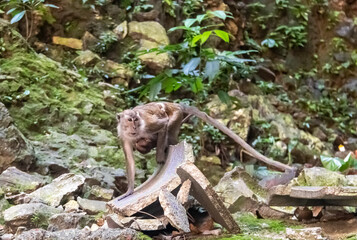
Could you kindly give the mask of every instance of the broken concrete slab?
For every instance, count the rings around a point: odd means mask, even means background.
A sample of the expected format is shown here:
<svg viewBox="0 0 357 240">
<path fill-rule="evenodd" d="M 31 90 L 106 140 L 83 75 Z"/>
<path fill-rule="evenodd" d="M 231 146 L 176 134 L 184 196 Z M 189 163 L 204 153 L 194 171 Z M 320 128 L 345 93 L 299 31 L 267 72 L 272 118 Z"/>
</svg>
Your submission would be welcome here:
<svg viewBox="0 0 357 240">
<path fill-rule="evenodd" d="M 84 184 L 85 178 L 80 175 L 76 175 L 72 173 L 67 173 L 69 174 L 64 174 L 55 179 L 49 184 L 44 186 L 29 194 L 27 197 L 31 199 L 37 199 L 51 206 L 58 206 L 61 202 L 64 197 L 76 191 Z"/>
<path fill-rule="evenodd" d="M 185 207 L 186 211 L 189 207 L 190 206 L 189 195 L 191 189 L 192 183 L 190 180 L 187 180 L 183 182 L 178 193 L 177 194 L 177 198 L 178 202 L 182 204 Z"/>
<path fill-rule="evenodd" d="M 186 163 L 180 165 L 176 170 L 182 181 L 186 181 L 188 179 L 192 182 L 191 195 L 196 198 L 201 205 L 206 209 L 213 219 L 227 229 L 229 232 L 236 233 L 240 231 L 239 227 L 233 218 L 228 210 L 224 205 L 222 201 L 213 188 L 207 179 L 199 169 L 192 163 Z"/>
<path fill-rule="evenodd" d="M 301 186 L 293 187 L 280 185 L 275 187 L 270 190 L 270 195 L 268 203 L 271 206 L 352 206 L 356 207 L 357 205 L 356 199 L 357 195 L 357 187 L 325 187 L 317 186 L 313 187 L 309 186 Z"/>
<path fill-rule="evenodd" d="M 159 196 L 159 200 L 162 207 L 164 211 L 164 215 L 166 216 L 173 227 L 174 227 L 181 232 L 190 232 L 189 222 L 187 216 L 186 209 L 181 205 L 177 199 L 172 193 L 165 189 L 161 189 Z"/>
<path fill-rule="evenodd" d="M 151 204 L 157 200 L 159 193 L 161 189 L 166 188 L 169 192 L 179 187 L 181 183 L 181 179 L 176 173 L 176 168 L 181 164 L 185 162 L 193 162 L 194 158 L 191 145 L 183 142 L 175 146 L 170 147 L 169 154 L 166 162 L 162 167 L 157 169 L 153 175 L 144 183 L 135 189 L 133 194 L 125 198 L 118 200 L 118 198 L 114 199 L 106 204 L 110 212 L 112 212 L 127 216 L 130 216 L 134 214 L 139 210 Z"/>
</svg>

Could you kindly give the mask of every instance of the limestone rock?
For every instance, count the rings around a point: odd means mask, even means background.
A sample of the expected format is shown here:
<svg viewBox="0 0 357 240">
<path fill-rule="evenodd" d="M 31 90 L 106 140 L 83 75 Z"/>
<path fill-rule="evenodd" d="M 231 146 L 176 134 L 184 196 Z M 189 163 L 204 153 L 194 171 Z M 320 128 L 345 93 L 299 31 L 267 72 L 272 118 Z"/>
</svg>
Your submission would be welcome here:
<svg viewBox="0 0 357 240">
<path fill-rule="evenodd" d="M 81 221 L 86 214 L 84 213 L 60 213 L 54 215 L 49 219 L 49 223 L 48 230 L 51 231 L 57 231 L 67 229 L 75 228 L 79 227 L 79 225 Z"/>
<path fill-rule="evenodd" d="M 18 192 L 23 192 L 32 191 L 36 189 L 40 186 L 44 184 L 44 181 L 40 178 L 35 176 L 19 170 L 15 167 L 10 167 L 4 171 L 0 176 L 0 188 L 4 192 L 9 192 L 13 194 L 20 193 Z"/>
<path fill-rule="evenodd" d="M 165 45 L 169 44 L 169 40 L 167 36 L 166 31 L 163 26 L 159 23 L 154 21 L 150 21 L 142 22 L 133 21 L 128 24 L 129 31 L 128 35 L 134 39 L 144 39 L 149 40 L 155 42 L 160 45 Z"/>
<path fill-rule="evenodd" d="M 162 53 L 158 54 L 155 52 L 150 52 L 152 53 L 147 53 L 139 56 L 139 58 L 148 68 L 152 69 L 156 73 L 161 71 L 166 68 L 174 66 L 173 65 L 173 58 L 167 53 Z M 157 48 L 158 46 L 156 42 L 151 41 L 143 39 L 140 42 L 141 48 L 140 46 L 139 50 L 149 50 L 153 48 Z"/>
<path fill-rule="evenodd" d="M 173 226 L 180 231 L 186 232 L 190 232 L 190 229 L 186 211 L 184 207 L 180 204 L 174 195 L 168 191 L 164 189 L 160 191 L 159 196 L 159 200 L 161 205 L 164 210 L 164 214 L 169 220 L 172 226 Z"/>
<path fill-rule="evenodd" d="M 169 40 L 165 29 L 157 22 L 152 21 L 140 22 L 133 21 L 128 24 L 129 31 L 128 35 L 134 39 L 140 41 L 140 46 L 139 50 L 148 50 L 169 44 Z M 148 66 L 151 70 L 157 73 L 168 67 L 173 66 L 173 60 L 168 53 L 164 53 L 158 54 L 155 52 L 151 52 L 153 53 L 149 53 L 138 56 L 144 64 Z"/>
<path fill-rule="evenodd" d="M 225 173 L 223 177 L 220 181 L 213 189 L 220 194 L 220 197 L 224 199 L 224 204 L 228 209 L 232 213 L 239 211 L 251 211 L 255 214 L 255 210 L 259 209 L 265 201 L 266 192 L 261 188 L 255 180 L 246 173 L 242 171 L 235 167 L 232 171 Z"/>
<path fill-rule="evenodd" d="M 81 209 L 82 209 L 90 214 L 95 214 L 106 211 L 106 202 L 102 201 L 85 199 L 78 197 L 77 200 L 78 203 Z"/>
<path fill-rule="evenodd" d="M 10 116 L 8 111 L 5 106 L 0 101 L 0 172 L 1 172 L 11 165 L 14 165 L 18 167 L 23 170 L 27 170 L 35 160 L 34 152 L 33 148 L 23 135 L 15 126 L 13 123 L 13 120 Z"/>
<path fill-rule="evenodd" d="M 90 195 L 89 198 L 93 200 L 97 200 L 108 201 L 112 199 L 114 192 L 114 190 L 113 189 L 109 189 L 103 188 L 97 185 L 95 185 L 91 187 Z"/>
<path fill-rule="evenodd" d="M 292 181 L 292 186 L 347 186 L 348 182 L 345 176 L 342 174 L 338 172 L 331 171 L 321 167 L 314 167 L 312 168 L 304 168 L 303 170 L 295 181 Z"/>
<path fill-rule="evenodd" d="M 76 191 L 84 184 L 85 178 L 80 175 L 76 175 L 72 173 L 67 173 L 69 174 L 64 174 L 59 177 L 55 179 L 49 184 L 29 194 L 28 197 L 32 199 L 38 199 L 46 203 L 51 206 L 58 206 L 61 202 L 64 197 Z"/>
<path fill-rule="evenodd" d="M 28 204 L 22 204 L 11 207 L 4 211 L 4 218 L 7 229 L 8 227 L 12 232 L 16 231 L 17 227 L 21 226 L 34 227 L 41 224 L 47 223 L 48 219 L 53 215 L 61 212 L 61 210 L 41 203 L 30 203 Z M 36 222 L 40 220 L 42 222 Z"/>
<path fill-rule="evenodd" d="M 86 51 L 82 51 L 78 54 L 80 55 L 74 59 L 74 62 L 79 65 L 88 66 L 95 64 L 95 62 L 99 60 L 101 58 L 98 55 L 89 50 L 84 50 Z"/>
<path fill-rule="evenodd" d="M 129 80 L 134 76 L 134 72 L 127 66 L 124 64 L 120 64 L 110 60 L 108 60 L 104 62 L 102 66 L 103 70 L 107 72 L 111 78 L 120 78 L 124 80 Z"/>
</svg>

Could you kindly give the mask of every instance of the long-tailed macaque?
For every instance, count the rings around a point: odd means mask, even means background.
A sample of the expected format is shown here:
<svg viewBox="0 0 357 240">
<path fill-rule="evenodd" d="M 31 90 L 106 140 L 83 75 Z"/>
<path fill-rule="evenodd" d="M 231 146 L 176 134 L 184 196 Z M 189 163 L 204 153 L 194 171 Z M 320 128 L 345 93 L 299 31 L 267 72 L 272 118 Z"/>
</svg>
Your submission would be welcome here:
<svg viewBox="0 0 357 240">
<path fill-rule="evenodd" d="M 291 170 L 291 167 L 268 158 L 258 152 L 237 135 L 231 130 L 221 123 L 194 107 L 181 104 L 166 102 L 155 102 L 138 106 L 132 109 L 125 110 L 117 115 L 118 124 L 117 126 L 118 136 L 122 141 L 123 148 L 126 160 L 127 175 L 128 183 L 128 191 L 118 199 L 121 199 L 133 193 L 134 189 L 135 169 L 133 150 L 136 150 L 142 153 L 147 153 L 156 146 L 156 159 L 159 164 L 163 164 L 165 161 L 167 149 L 169 145 L 173 145 L 178 143 L 178 136 L 184 115 L 193 115 L 212 125 L 220 130 L 241 146 L 254 157 L 269 165 L 281 170 Z"/>
</svg>

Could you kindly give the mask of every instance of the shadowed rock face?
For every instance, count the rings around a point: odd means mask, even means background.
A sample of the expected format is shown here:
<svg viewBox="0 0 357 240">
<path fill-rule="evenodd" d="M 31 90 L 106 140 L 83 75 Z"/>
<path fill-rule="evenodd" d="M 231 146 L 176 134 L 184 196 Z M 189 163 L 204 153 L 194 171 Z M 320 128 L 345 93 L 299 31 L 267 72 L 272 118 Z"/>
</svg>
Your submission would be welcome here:
<svg viewBox="0 0 357 240">
<path fill-rule="evenodd" d="M 9 114 L 9 113 L 5 106 L 0 101 L 0 172 L 4 171 L 8 167 L 11 165 L 14 165 L 20 169 L 24 170 L 28 170 L 28 169 L 35 159 L 34 152 L 33 148 L 23 135 L 17 128 L 13 123 L 13 121 Z"/>
</svg>

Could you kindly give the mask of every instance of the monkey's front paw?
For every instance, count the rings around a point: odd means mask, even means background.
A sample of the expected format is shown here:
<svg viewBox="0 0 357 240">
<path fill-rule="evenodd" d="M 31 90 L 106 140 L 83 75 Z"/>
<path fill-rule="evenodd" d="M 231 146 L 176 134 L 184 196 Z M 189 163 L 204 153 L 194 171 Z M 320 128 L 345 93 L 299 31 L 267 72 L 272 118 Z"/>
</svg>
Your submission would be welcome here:
<svg viewBox="0 0 357 240">
<path fill-rule="evenodd" d="M 158 164 L 162 164 L 162 166 L 165 162 L 165 158 L 157 158 L 157 162 Z"/>
</svg>

